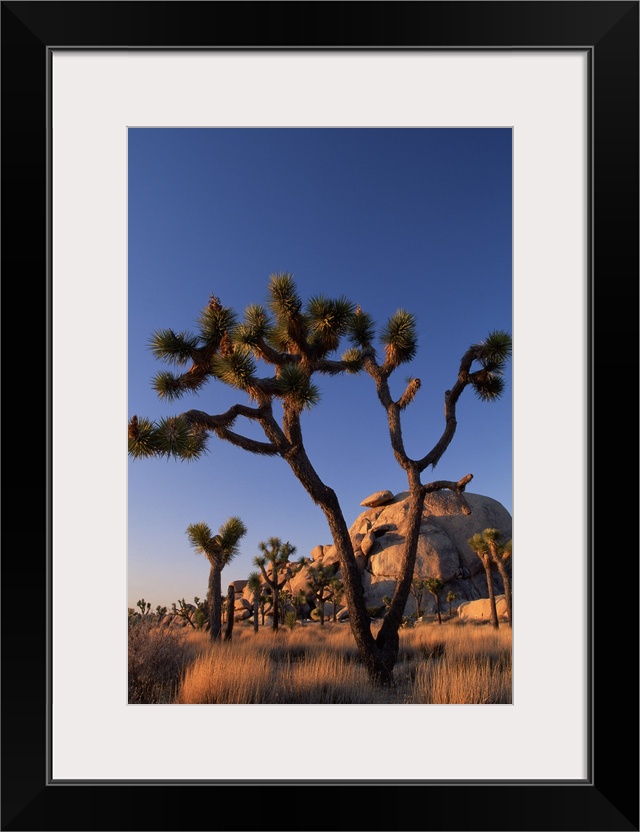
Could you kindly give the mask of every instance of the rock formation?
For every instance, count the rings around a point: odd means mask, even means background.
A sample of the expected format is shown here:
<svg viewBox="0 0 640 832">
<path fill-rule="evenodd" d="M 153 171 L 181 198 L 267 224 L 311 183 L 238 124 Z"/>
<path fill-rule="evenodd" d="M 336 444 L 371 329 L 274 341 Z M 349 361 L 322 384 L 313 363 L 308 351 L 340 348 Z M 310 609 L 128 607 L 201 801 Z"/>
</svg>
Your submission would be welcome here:
<svg viewBox="0 0 640 832">
<path fill-rule="evenodd" d="M 472 535 L 487 528 L 499 528 L 508 540 L 512 534 L 512 517 L 502 504 L 492 498 L 465 491 L 465 498 L 471 510 L 470 514 L 464 514 L 455 495 L 447 490 L 428 494 L 425 499 L 414 576 L 418 578 L 437 577 L 446 582 L 441 599 L 441 611 L 449 610 L 445 595 L 451 590 L 457 596 L 453 608 L 464 602 L 487 597 L 488 593 L 485 574 L 480 560 L 467 542 Z M 392 595 L 399 570 L 404 542 L 408 507 L 408 491 L 397 494 L 384 490 L 372 494 L 360 503 L 367 508 L 356 519 L 350 529 L 356 559 L 361 572 L 366 604 L 373 610 L 383 608 L 383 597 Z M 314 566 L 340 564 L 334 545 L 318 545 L 309 553 Z M 294 593 L 307 591 L 307 568 L 291 578 L 290 587 Z M 435 599 L 425 591 L 422 606 L 427 614 L 435 611 Z M 410 595 L 405 610 L 406 615 L 415 613 L 415 600 Z M 504 592 L 501 580 L 497 572 L 493 581 L 496 593 Z"/>
</svg>

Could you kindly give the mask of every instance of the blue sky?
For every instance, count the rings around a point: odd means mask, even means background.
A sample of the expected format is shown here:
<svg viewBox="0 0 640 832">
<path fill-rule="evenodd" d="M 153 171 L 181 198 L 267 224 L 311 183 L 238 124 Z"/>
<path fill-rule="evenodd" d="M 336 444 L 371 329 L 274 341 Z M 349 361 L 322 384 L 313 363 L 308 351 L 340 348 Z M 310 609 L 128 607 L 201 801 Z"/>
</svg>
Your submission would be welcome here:
<svg viewBox="0 0 640 832">
<path fill-rule="evenodd" d="M 155 329 L 195 330 L 195 321 L 212 292 L 241 315 L 248 304 L 264 303 L 270 273 L 292 272 L 303 300 L 318 294 L 347 297 L 371 314 L 380 327 L 400 307 L 415 314 L 419 338 L 417 357 L 392 375 L 392 394 L 401 395 L 407 375 L 419 376 L 423 386 L 402 420 L 408 454 L 418 458 L 432 448 L 443 428 L 443 394 L 455 381 L 459 361 L 466 348 L 495 329 L 512 330 L 512 134 L 507 128 L 140 129 L 128 133 L 128 413 L 153 419 L 192 408 L 218 413 L 247 398 L 216 381 L 176 402 L 162 402 L 151 387 L 153 375 L 170 367 L 154 359 L 147 344 Z M 231 515 L 240 515 L 248 529 L 237 556 L 223 571 L 223 587 L 248 575 L 260 541 L 275 536 L 291 542 L 305 556 L 315 545 L 331 543 L 327 522 L 283 459 L 255 456 L 212 437 L 208 456 L 194 463 L 150 459 L 128 460 L 128 607 L 143 597 L 155 605 L 207 596 L 208 562 L 191 549 L 185 531 L 190 522 L 207 522 L 214 532 Z M 337 493 L 349 526 L 363 509 L 359 502 L 376 490 L 406 491 L 406 476 L 393 458 L 384 413 L 369 375 L 341 378 L 319 378 L 321 402 L 303 416 L 304 445 L 319 474 Z M 458 431 L 435 471 L 424 471 L 423 481 L 475 475 L 467 490 L 493 497 L 512 512 L 512 384 L 510 367 L 502 400 L 484 404 L 468 389 L 458 405 Z"/>
</svg>

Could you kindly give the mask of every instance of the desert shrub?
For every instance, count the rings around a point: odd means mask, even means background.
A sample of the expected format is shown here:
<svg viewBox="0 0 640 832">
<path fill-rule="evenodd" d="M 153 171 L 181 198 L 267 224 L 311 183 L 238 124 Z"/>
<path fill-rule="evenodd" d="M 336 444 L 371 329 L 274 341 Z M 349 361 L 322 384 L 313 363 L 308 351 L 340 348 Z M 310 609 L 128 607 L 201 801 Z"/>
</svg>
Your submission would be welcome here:
<svg viewBox="0 0 640 832">
<path fill-rule="evenodd" d="M 284 624 L 291 630 L 296 626 L 297 620 L 297 616 L 295 611 L 287 611 L 284 617 Z"/>
<path fill-rule="evenodd" d="M 159 627 L 150 616 L 149 621 L 142 618 L 129 622 L 128 633 L 128 703 L 133 704 L 145 704 L 170 703 L 175 695 L 187 655 L 185 651 L 185 630 L 168 627 Z"/>
</svg>

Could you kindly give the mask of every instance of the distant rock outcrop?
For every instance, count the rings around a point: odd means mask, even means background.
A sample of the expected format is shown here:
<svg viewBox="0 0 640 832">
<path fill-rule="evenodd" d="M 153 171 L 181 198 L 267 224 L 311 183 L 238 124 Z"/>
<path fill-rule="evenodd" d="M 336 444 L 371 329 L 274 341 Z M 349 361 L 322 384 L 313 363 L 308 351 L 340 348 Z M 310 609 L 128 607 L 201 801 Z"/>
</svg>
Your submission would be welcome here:
<svg viewBox="0 0 640 832">
<path fill-rule="evenodd" d="M 487 528 L 499 528 L 508 540 L 512 534 L 512 517 L 503 505 L 496 500 L 482 495 L 466 492 L 464 496 L 471 510 L 470 514 L 463 513 L 456 495 L 445 490 L 429 494 L 425 497 L 414 575 L 419 578 L 436 577 L 446 582 L 441 601 L 441 610 L 447 610 L 446 595 L 451 590 L 457 597 L 454 606 L 488 596 L 485 573 L 481 561 L 468 544 L 469 538 Z M 383 607 L 383 597 L 392 595 L 400 568 L 409 508 L 409 492 L 394 495 L 386 490 L 373 493 L 361 503 L 368 507 L 356 519 L 350 529 L 356 560 L 361 572 L 366 605 L 373 609 Z M 339 559 L 334 545 L 316 546 L 311 554 L 315 566 L 337 564 Z M 303 570 L 290 581 L 293 592 L 306 591 L 307 569 Z M 422 604 L 426 613 L 435 611 L 435 600 L 426 592 Z M 410 595 L 405 610 L 406 615 L 415 613 L 415 601 Z M 496 592 L 503 592 L 500 576 L 496 574 L 493 581 Z"/>
</svg>

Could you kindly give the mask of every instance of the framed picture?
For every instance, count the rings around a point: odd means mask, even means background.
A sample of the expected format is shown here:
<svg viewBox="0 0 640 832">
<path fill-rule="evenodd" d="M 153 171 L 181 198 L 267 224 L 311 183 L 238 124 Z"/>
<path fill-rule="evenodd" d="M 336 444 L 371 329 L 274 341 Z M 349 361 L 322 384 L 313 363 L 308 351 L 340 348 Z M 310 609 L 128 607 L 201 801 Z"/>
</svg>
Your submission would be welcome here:
<svg viewBox="0 0 640 832">
<path fill-rule="evenodd" d="M 43 369 L 38 413 L 25 444 L 46 472 L 38 493 L 44 524 L 37 557 L 32 553 L 33 484 L 16 488 L 19 536 L 3 557 L 3 830 L 227 829 L 498 830 L 638 830 L 637 664 L 637 559 L 614 554 L 629 543 L 613 542 L 611 518 L 627 505 L 629 436 L 637 436 L 637 411 L 604 375 L 610 354 L 617 365 L 637 345 L 638 275 L 638 2 L 479 2 L 347 3 L 2 2 L 4 265 L 14 292 L 43 283 L 26 295 L 38 313 L 21 316 L 46 338 L 26 361 Z M 473 705 L 135 706 L 126 702 L 127 468 L 124 434 L 127 406 L 128 131 L 139 128 L 318 129 L 509 129 L 513 147 L 514 509 L 516 612 L 513 704 L 491 708 Z M 24 392 L 30 407 L 36 385 L 29 379 Z"/>
</svg>

